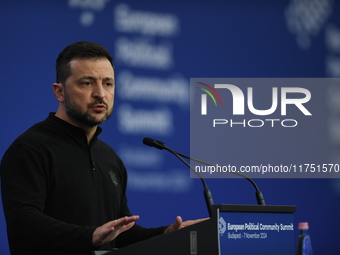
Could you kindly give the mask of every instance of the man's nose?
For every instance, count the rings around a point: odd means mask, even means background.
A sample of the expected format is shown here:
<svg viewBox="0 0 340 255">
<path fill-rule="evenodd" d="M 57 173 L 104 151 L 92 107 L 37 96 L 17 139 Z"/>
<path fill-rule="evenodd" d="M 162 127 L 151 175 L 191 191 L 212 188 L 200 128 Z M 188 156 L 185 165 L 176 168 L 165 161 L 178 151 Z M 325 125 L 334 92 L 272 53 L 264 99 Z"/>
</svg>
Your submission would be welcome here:
<svg viewBox="0 0 340 255">
<path fill-rule="evenodd" d="M 104 89 L 102 84 L 96 84 L 98 85 L 94 86 L 92 95 L 93 95 L 94 98 L 104 98 L 105 94 L 105 89 Z"/>
</svg>

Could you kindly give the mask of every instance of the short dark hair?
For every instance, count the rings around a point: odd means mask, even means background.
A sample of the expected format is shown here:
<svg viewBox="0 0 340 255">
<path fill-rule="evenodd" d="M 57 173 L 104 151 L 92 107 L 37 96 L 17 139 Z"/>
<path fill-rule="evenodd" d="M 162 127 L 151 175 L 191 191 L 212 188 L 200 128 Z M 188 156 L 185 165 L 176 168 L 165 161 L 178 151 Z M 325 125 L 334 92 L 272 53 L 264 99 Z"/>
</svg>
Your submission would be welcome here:
<svg viewBox="0 0 340 255">
<path fill-rule="evenodd" d="M 113 59 L 109 52 L 101 45 L 96 43 L 84 41 L 79 41 L 68 46 L 60 53 L 56 61 L 56 77 L 57 83 L 62 83 L 65 87 L 67 78 L 72 74 L 70 65 L 70 61 L 76 59 L 97 59 L 104 58 L 108 59 L 113 67 Z"/>
</svg>

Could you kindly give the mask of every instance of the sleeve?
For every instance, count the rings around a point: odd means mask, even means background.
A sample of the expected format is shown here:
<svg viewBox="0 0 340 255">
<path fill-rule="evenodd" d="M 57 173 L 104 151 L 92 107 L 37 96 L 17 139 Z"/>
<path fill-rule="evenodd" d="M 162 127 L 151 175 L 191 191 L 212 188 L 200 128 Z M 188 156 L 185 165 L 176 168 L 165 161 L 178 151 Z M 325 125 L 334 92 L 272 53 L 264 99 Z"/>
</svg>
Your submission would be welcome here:
<svg viewBox="0 0 340 255">
<path fill-rule="evenodd" d="M 129 245 L 134 243 L 139 242 L 152 237 L 163 234 L 165 229 L 168 227 L 164 226 L 156 228 L 146 228 L 141 226 L 137 224 L 135 224 L 132 228 L 120 234 L 116 239 L 116 247 L 118 248 Z M 126 169 L 122 161 L 119 159 L 121 169 L 123 170 L 122 177 L 121 175 L 123 186 L 123 193 L 122 191 L 123 197 L 121 203 L 121 208 L 120 217 L 128 216 L 132 215 L 128 206 L 127 198 L 126 195 L 127 179 L 127 174 Z"/>
<path fill-rule="evenodd" d="M 92 237 L 95 227 L 71 225 L 50 217 L 44 214 L 44 206 L 48 189 L 48 163 L 42 159 L 34 149 L 24 145 L 17 144 L 10 147 L 5 154 L 2 160 L 0 169 L 1 179 L 1 189 L 4 211 L 7 224 L 8 237 L 10 245 L 17 246 L 73 252 L 86 252 L 90 253 L 92 249 Z"/>
</svg>

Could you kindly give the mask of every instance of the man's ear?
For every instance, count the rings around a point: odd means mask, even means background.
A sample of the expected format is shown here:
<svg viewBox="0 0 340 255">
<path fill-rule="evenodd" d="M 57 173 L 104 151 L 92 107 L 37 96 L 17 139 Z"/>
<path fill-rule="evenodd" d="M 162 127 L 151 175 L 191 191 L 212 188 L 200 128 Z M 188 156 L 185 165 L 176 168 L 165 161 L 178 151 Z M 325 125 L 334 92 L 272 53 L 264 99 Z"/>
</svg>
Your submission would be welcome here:
<svg viewBox="0 0 340 255">
<path fill-rule="evenodd" d="M 64 88 L 62 84 L 60 83 L 55 83 L 52 85 L 52 89 L 54 94 L 56 98 L 59 102 L 64 102 Z"/>
</svg>

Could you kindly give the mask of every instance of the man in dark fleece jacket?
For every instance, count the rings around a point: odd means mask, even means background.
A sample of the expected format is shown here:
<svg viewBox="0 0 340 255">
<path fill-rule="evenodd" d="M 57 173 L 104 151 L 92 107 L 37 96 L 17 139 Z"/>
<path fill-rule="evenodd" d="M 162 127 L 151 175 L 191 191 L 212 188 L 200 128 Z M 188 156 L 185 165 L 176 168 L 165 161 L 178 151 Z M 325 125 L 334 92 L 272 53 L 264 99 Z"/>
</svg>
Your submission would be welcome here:
<svg viewBox="0 0 340 255">
<path fill-rule="evenodd" d="M 171 226 L 147 229 L 135 224 L 139 217 L 130 213 L 126 196 L 127 174 L 123 163 L 111 147 L 97 138 L 102 130 L 98 125 L 109 119 L 113 109 L 115 84 L 112 58 L 108 51 L 100 45 L 83 41 L 67 46 L 60 54 L 56 61 L 57 82 L 52 85 L 53 92 L 59 103 L 57 113 L 52 113 L 43 121 L 34 125 L 14 141 L 3 157 L 0 168 L 2 196 L 11 255 L 24 254 L 90 254 L 95 250 L 105 250 L 130 244 L 198 222 L 194 221 L 183 222 L 179 216 Z"/>
</svg>

